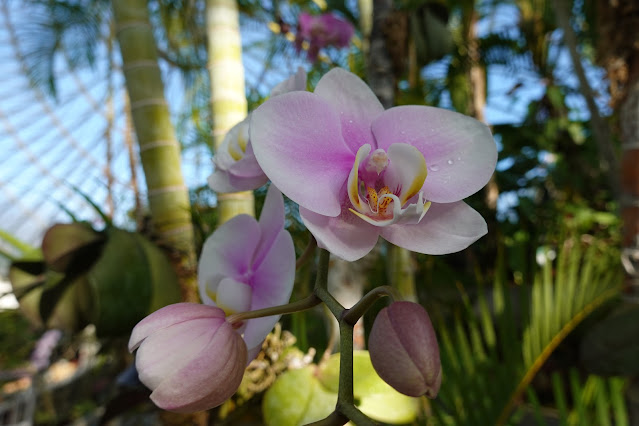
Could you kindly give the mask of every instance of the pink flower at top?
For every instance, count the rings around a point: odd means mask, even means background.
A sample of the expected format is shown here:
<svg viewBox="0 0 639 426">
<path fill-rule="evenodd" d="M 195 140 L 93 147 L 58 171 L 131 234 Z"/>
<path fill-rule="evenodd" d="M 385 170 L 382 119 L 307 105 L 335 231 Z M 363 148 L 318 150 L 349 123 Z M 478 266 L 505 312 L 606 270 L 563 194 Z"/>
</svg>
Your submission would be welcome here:
<svg viewBox="0 0 639 426">
<path fill-rule="evenodd" d="M 309 43 L 307 54 L 309 60 L 313 62 L 316 60 L 320 49 L 329 46 L 333 46 L 339 48 L 348 47 L 351 39 L 354 33 L 354 28 L 351 23 L 340 18 L 331 13 L 325 13 L 318 15 L 311 15 L 305 12 L 299 14 L 298 31 L 295 43 L 299 52 L 305 40 Z"/>
<path fill-rule="evenodd" d="M 249 137 L 249 116 L 231 128 L 224 139 L 214 158 L 215 170 L 213 174 L 208 177 L 208 185 L 216 192 L 233 192 L 251 190 L 258 188 L 265 184 L 268 180 L 255 158 Z M 306 72 L 300 67 L 294 75 L 277 85 L 271 92 L 272 97 L 292 91 L 306 90 Z"/>
<path fill-rule="evenodd" d="M 219 306 L 228 314 L 266 308 L 288 303 L 292 291 L 295 274 L 295 253 L 292 237 L 284 229 L 285 213 L 283 197 L 275 186 L 270 185 L 259 221 L 249 215 L 238 215 L 222 225 L 205 241 L 200 258 L 198 269 L 199 293 L 204 304 Z M 278 320 L 279 315 L 247 320 L 237 331 L 242 334 L 248 348 L 248 360 L 251 361 L 261 349 L 262 342 Z"/>
<path fill-rule="evenodd" d="M 495 142 L 487 126 L 469 117 L 443 109 L 423 106 L 401 106 L 385 110 L 368 86 L 356 76 L 342 69 L 333 69 L 318 82 L 315 92 L 292 92 L 270 99 L 252 113 L 250 133 L 256 158 L 265 173 L 280 190 L 299 205 L 301 217 L 320 245 L 341 258 L 352 261 L 363 257 L 374 247 L 380 235 L 389 242 L 416 252 L 431 254 L 452 253 L 463 249 L 487 233 L 486 223 L 478 213 L 461 200 L 476 192 L 484 186 L 494 171 L 497 157 Z"/>
</svg>

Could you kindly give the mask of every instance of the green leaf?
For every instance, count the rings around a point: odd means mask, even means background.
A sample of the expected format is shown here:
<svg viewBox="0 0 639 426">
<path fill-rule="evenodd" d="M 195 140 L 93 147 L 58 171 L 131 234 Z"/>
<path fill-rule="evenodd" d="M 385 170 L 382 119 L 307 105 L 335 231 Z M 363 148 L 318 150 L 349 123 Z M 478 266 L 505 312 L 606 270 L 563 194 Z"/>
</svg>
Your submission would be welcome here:
<svg viewBox="0 0 639 426">
<path fill-rule="evenodd" d="M 357 406 L 363 413 L 375 420 L 391 424 L 400 424 L 413 422 L 416 418 L 420 411 L 419 400 L 399 393 L 379 377 L 373 368 L 368 351 L 353 351 L 353 374 L 354 396 L 359 402 Z M 336 393 L 338 388 L 339 374 L 339 354 L 334 354 L 320 367 L 318 378 L 325 388 Z"/>
<path fill-rule="evenodd" d="M 0 240 L 2 241 L 19 253 L 19 254 L 14 253 L 14 254 L 7 252 L 5 247 L 4 249 L 0 243 L 0 254 L 13 261 L 33 261 L 42 259 L 42 254 L 39 248 L 30 245 L 22 241 L 6 231 L 0 230 Z"/>
<path fill-rule="evenodd" d="M 96 306 L 93 319 L 98 335 L 103 336 L 117 336 L 129 333 L 135 324 L 148 314 L 152 296 L 152 275 L 147 256 L 137 237 L 133 234 L 122 230 L 112 228 L 107 231 L 108 240 L 103 249 L 102 254 L 89 271 L 87 276 L 96 300 Z"/>
<path fill-rule="evenodd" d="M 152 294 L 150 303 L 147 313 L 151 313 L 169 304 L 180 302 L 181 298 L 181 290 L 179 285 L 178 278 L 169 260 L 161 250 L 142 235 L 135 232 L 133 235 L 144 252 L 149 269 L 150 275 L 149 283 L 152 285 Z"/>
<path fill-rule="evenodd" d="M 87 223 L 74 223 L 72 224 L 57 224 L 48 229 L 44 236 L 42 244 L 42 252 L 48 267 L 57 272 L 66 272 L 72 269 L 73 273 L 77 274 L 85 271 L 92 265 L 99 256 L 105 240 L 103 235 L 95 231 Z"/>
<path fill-rule="evenodd" d="M 324 388 L 314 374 L 316 366 L 311 365 L 300 369 L 287 371 L 281 375 L 277 379 L 265 394 L 262 404 L 262 409 L 264 421 L 267 426 L 297 426 L 323 419 L 334 411 L 338 395 Z"/>
</svg>

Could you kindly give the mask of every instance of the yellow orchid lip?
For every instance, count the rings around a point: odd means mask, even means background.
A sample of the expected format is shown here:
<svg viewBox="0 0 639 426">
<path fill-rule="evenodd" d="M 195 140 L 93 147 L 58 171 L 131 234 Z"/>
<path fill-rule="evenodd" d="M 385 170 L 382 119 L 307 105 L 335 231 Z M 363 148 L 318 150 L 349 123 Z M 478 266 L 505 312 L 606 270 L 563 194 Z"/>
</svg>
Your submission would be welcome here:
<svg viewBox="0 0 639 426">
<path fill-rule="evenodd" d="M 348 209 L 363 220 L 376 226 L 386 226 L 399 221 L 418 223 L 424 215 L 430 206 L 430 202 L 424 202 L 421 191 L 427 176 L 427 168 L 425 159 L 422 153 L 413 146 L 403 143 L 391 144 L 387 152 L 380 149 L 371 152 L 371 146 L 367 144 L 360 147 L 356 155 L 347 183 L 347 191 L 352 207 Z M 414 203 L 405 205 L 418 194 L 420 198 Z"/>
</svg>

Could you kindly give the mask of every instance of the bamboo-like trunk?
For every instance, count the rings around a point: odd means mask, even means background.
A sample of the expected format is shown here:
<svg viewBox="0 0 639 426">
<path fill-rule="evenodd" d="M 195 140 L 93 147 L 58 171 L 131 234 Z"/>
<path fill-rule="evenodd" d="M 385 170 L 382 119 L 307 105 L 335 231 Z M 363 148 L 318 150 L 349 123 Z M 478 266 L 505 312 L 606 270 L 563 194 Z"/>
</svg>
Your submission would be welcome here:
<svg viewBox="0 0 639 426">
<path fill-rule="evenodd" d="M 157 52 L 149 17 L 146 0 L 114 0 L 112 4 L 118 42 L 120 47 L 127 90 L 129 95 L 131 113 L 139 147 L 139 151 L 145 176 L 153 230 L 160 243 L 167 251 L 179 276 L 183 294 L 183 300 L 193 302 L 198 301 L 194 242 L 188 191 L 184 183 L 181 167 L 180 147 L 176 139 L 164 93 L 164 88 L 158 63 Z"/>
<path fill-rule="evenodd" d="M 208 67 L 210 79 L 211 95 L 211 105 L 213 116 L 213 135 L 216 151 L 220 146 L 229 129 L 247 116 L 247 103 L 245 91 L 244 72 L 241 53 L 241 39 L 239 25 L 239 15 L 236 0 L 206 0 L 206 6 L 208 45 Z M 248 214 L 254 216 L 254 199 L 252 191 L 245 191 L 231 194 L 218 194 L 218 223 L 223 223 L 238 214 Z"/>
</svg>

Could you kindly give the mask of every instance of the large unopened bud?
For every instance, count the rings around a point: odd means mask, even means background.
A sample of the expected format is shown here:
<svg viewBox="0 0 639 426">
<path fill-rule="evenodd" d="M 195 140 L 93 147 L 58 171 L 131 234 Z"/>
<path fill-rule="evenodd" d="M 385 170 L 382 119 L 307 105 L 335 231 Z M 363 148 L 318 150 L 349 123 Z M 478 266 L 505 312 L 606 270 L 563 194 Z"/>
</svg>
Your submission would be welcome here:
<svg viewBox="0 0 639 426">
<path fill-rule="evenodd" d="M 168 411 L 183 412 L 192 412 L 210 409 L 221 404 L 233 395 L 240 385 L 247 361 L 247 347 L 242 338 L 226 320 L 224 312 L 221 308 L 191 303 L 179 303 L 164 307 L 145 318 L 133 329 L 129 344 L 129 351 L 137 349 L 136 364 L 140 380 L 153 391 L 150 397 L 157 406 Z"/>
<path fill-rule="evenodd" d="M 403 394 L 415 397 L 425 395 L 430 398 L 434 398 L 438 393 L 441 383 L 441 366 L 438 346 L 435 333 L 427 312 L 421 305 L 411 302 L 395 302 L 380 311 L 376 318 L 371 331 L 368 345 L 372 364 L 378 374 L 384 381 Z"/>
</svg>

